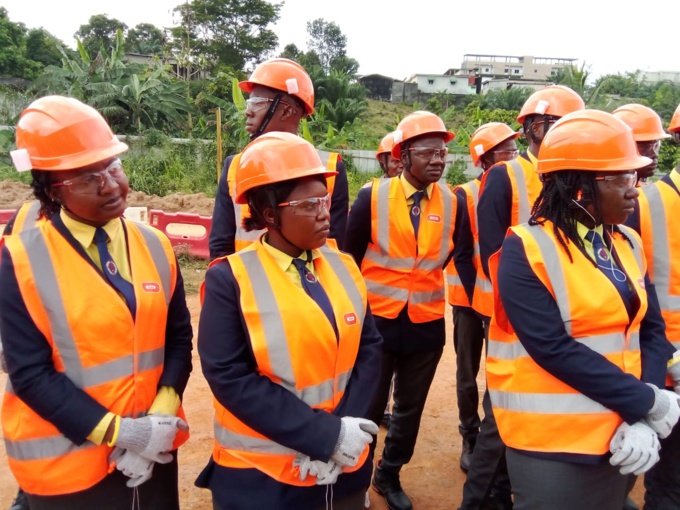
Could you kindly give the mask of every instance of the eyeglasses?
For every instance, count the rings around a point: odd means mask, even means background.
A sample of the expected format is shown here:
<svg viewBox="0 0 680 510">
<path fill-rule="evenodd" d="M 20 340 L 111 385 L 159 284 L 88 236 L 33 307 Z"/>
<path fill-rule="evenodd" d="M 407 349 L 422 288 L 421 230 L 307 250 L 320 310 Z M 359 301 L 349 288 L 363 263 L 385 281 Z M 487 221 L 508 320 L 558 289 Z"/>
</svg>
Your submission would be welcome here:
<svg viewBox="0 0 680 510">
<path fill-rule="evenodd" d="M 330 211 L 330 194 L 327 194 L 323 197 L 313 197 L 305 199 L 291 201 L 277 204 L 280 207 L 291 207 L 293 214 L 303 216 L 317 217 L 323 210 Z"/>
<path fill-rule="evenodd" d="M 652 141 L 641 141 L 637 142 L 638 152 L 644 156 L 650 154 L 654 155 L 658 155 L 660 150 L 661 144 L 661 140 L 654 140 Z"/>
<path fill-rule="evenodd" d="M 257 112 L 267 108 L 268 103 L 276 101 L 272 98 L 258 97 L 252 97 L 246 100 L 246 111 L 253 112 Z M 295 111 L 298 109 L 293 105 L 287 102 L 283 101 L 279 101 L 279 103 L 289 106 Z"/>
<path fill-rule="evenodd" d="M 596 176 L 595 179 L 597 181 L 601 181 L 610 182 L 614 184 L 628 188 L 633 188 L 637 181 L 637 172 L 636 171 L 632 172 L 621 173 L 616 175 L 612 175 Z"/>
<path fill-rule="evenodd" d="M 412 147 L 408 149 L 413 152 L 413 154 L 423 159 L 428 160 L 432 160 L 435 158 L 445 160 L 448 153 L 448 148 L 438 149 L 426 147 Z"/>
<path fill-rule="evenodd" d="M 492 151 L 492 154 L 496 155 L 500 157 L 504 157 L 504 159 L 513 159 L 519 155 L 519 150 L 517 149 L 510 149 L 506 150 L 498 150 Z"/>
<path fill-rule="evenodd" d="M 119 180 L 125 177 L 125 173 L 121 161 L 117 158 L 105 169 L 98 172 L 93 172 L 78 176 L 74 178 L 52 183 L 51 187 L 68 186 L 71 192 L 78 194 L 97 194 L 103 189 L 107 180 L 110 180 L 117 184 Z"/>
</svg>

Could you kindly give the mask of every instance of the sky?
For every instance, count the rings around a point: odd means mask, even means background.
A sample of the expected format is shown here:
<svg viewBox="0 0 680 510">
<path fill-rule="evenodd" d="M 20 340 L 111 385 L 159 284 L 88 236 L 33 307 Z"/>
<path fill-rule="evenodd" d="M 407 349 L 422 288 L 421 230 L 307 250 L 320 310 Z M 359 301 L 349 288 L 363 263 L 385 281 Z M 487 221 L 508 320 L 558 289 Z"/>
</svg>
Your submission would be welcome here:
<svg viewBox="0 0 680 510">
<path fill-rule="evenodd" d="M 464 54 L 531 55 L 535 57 L 575 58 L 590 69 L 591 77 L 640 69 L 644 71 L 680 71 L 680 56 L 676 42 L 678 34 L 676 3 L 672 0 L 647 0 L 633 9 L 633 3 L 598 0 L 587 0 L 516 2 L 496 0 L 468 1 L 420 0 L 416 2 L 373 0 L 286 0 L 280 12 L 280 20 L 272 27 L 279 39 L 280 49 L 293 42 L 301 49 L 306 49 L 306 22 L 318 18 L 336 22 L 347 37 L 347 54 L 360 62 L 360 74 L 382 74 L 397 79 L 404 79 L 414 74 L 443 74 L 447 69 L 460 67 Z M 92 15 L 104 13 L 125 22 L 130 28 L 145 21 L 160 27 L 173 26 L 172 10 L 179 0 L 61 0 L 53 2 L 30 0 L 0 0 L 0 5 L 7 9 L 11 20 L 24 23 L 28 28 L 42 27 L 75 48 L 73 35 Z"/>
</svg>

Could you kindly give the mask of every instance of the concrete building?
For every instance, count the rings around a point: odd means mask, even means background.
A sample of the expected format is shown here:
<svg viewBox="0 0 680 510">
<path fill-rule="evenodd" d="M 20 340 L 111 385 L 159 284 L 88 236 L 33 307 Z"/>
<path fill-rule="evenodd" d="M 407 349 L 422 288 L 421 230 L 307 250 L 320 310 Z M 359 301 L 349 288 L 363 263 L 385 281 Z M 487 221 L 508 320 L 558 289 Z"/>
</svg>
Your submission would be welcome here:
<svg viewBox="0 0 680 510">
<path fill-rule="evenodd" d="M 680 71 L 657 71 L 655 72 L 643 72 L 640 77 L 642 82 L 651 83 L 656 83 L 664 81 L 669 81 L 673 83 L 680 83 Z"/>
<path fill-rule="evenodd" d="M 465 54 L 460 70 L 471 72 L 475 70 L 483 76 L 508 77 L 540 81 L 546 81 L 567 66 L 572 64 L 578 59 L 570 58 L 536 57 L 528 56 L 488 55 L 480 54 Z"/>
</svg>

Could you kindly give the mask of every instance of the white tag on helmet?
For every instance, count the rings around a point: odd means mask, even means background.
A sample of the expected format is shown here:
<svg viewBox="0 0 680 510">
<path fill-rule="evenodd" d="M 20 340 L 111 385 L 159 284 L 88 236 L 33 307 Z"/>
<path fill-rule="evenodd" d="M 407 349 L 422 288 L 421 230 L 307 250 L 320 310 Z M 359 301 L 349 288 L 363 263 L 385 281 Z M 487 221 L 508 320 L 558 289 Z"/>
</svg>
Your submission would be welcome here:
<svg viewBox="0 0 680 510">
<path fill-rule="evenodd" d="M 286 85 L 288 94 L 297 94 L 299 91 L 298 83 L 296 78 L 291 78 L 286 80 Z"/>
<path fill-rule="evenodd" d="M 478 156 L 481 156 L 485 153 L 484 148 L 482 144 L 476 144 L 474 148 L 475 152 Z"/>
<path fill-rule="evenodd" d="M 403 139 L 403 131 L 399 129 L 398 129 L 394 131 L 393 140 L 394 138 L 394 144 L 400 144 Z"/>
<path fill-rule="evenodd" d="M 548 101 L 544 100 L 539 100 L 536 106 L 535 111 L 536 114 L 545 115 L 550 104 Z"/>
<path fill-rule="evenodd" d="M 16 149 L 18 150 L 11 151 L 10 155 L 14 165 L 18 172 L 23 172 L 28 171 L 32 169 L 32 165 L 28 151 L 25 149 Z"/>
</svg>

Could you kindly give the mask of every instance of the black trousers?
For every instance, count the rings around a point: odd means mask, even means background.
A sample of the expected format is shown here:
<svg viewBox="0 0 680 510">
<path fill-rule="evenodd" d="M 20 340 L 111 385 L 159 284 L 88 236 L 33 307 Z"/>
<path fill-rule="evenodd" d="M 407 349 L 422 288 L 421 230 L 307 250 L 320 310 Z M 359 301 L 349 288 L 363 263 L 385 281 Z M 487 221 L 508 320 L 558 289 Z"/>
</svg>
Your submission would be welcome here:
<svg viewBox="0 0 680 510">
<path fill-rule="evenodd" d="M 453 338 L 457 368 L 456 375 L 457 397 L 459 416 L 459 430 L 462 437 L 466 440 L 474 442 L 477 437 L 481 423 L 478 411 L 479 399 L 479 392 L 476 380 L 479 371 L 485 335 L 484 321 L 469 307 L 453 306 Z"/>
<path fill-rule="evenodd" d="M 413 454 L 417 438 L 422 415 L 429 390 L 443 352 L 443 346 L 435 350 L 403 354 L 383 350 L 381 362 L 382 368 L 378 388 L 370 416 L 375 423 L 379 424 L 384 412 L 388 397 L 392 374 L 394 374 L 393 406 L 391 424 L 386 437 L 381 462 L 381 468 L 397 473 L 403 465 L 409 462 Z M 370 447 L 375 450 L 376 441 Z"/>
<path fill-rule="evenodd" d="M 26 493 L 31 510 L 128 510 L 139 508 L 143 510 L 152 509 L 179 510 L 178 473 L 177 452 L 173 452 L 173 461 L 167 464 L 155 464 L 151 479 L 139 486 L 135 496 L 133 489 L 127 487 L 126 482 L 130 479 L 119 471 L 115 470 L 94 486 L 86 490 L 66 495 L 56 496 L 39 496 Z M 140 503 L 133 506 L 133 497 Z M 86 465 L 81 469 L 87 469 Z"/>
<path fill-rule="evenodd" d="M 644 482 L 645 490 L 645 510 L 676 510 L 680 508 L 680 427 L 676 425 L 668 437 L 660 440 L 661 448 L 659 462 L 645 474 Z"/>
<path fill-rule="evenodd" d="M 497 425 L 493 413 L 488 389 L 484 394 L 483 401 L 484 417 L 476 443 L 471 463 L 463 489 L 463 499 L 459 510 L 476 510 L 482 508 L 492 492 L 496 495 L 502 497 L 509 496 L 512 491 L 505 458 L 506 448 L 499 434 Z"/>
</svg>

